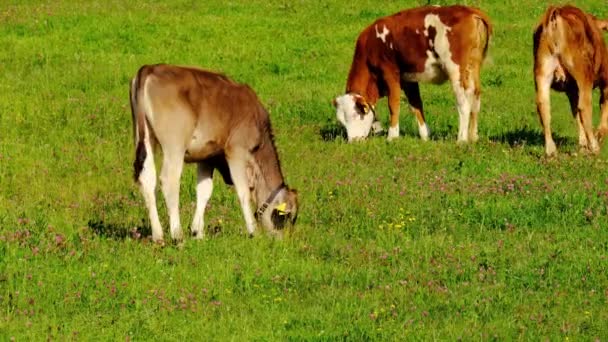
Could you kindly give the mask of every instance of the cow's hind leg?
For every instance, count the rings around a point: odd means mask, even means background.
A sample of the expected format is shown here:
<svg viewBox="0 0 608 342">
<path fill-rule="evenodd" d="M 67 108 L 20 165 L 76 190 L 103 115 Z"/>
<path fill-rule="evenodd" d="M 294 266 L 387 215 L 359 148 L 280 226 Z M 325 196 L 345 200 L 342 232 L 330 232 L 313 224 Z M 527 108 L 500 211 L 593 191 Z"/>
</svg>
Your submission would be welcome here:
<svg viewBox="0 0 608 342">
<path fill-rule="evenodd" d="M 170 228 L 171 236 L 174 240 L 179 241 L 183 240 L 183 235 L 180 222 L 179 211 L 179 203 L 180 181 L 182 171 L 184 162 L 183 159 L 185 154 L 181 151 L 175 151 L 168 149 L 163 152 L 163 163 L 161 173 L 161 185 L 167 206 L 170 222 Z"/>
<path fill-rule="evenodd" d="M 196 208 L 191 228 L 193 237 L 197 239 L 202 239 L 204 236 L 204 214 L 206 206 L 211 196 L 213 188 L 213 168 L 205 163 L 199 163 L 197 172 L 198 176 L 196 191 L 197 200 L 196 204 Z"/>
<path fill-rule="evenodd" d="M 137 178 L 146 206 L 148 210 L 152 233 L 152 239 L 155 241 L 163 241 L 163 234 L 162 227 L 159 220 L 157 208 L 155 191 L 157 179 L 154 158 L 154 150 L 149 139 L 146 138 L 144 142 L 139 143 L 141 147 L 138 147 L 138 154 L 137 158 L 144 155 L 143 168 L 135 171 L 140 173 Z"/>
<path fill-rule="evenodd" d="M 250 182 L 247 176 L 247 164 L 251 156 L 248 150 L 242 149 L 237 149 L 230 152 L 227 156 L 227 160 L 230 171 L 230 174 L 235 187 L 245 221 L 248 233 L 252 236 L 255 231 L 256 223 L 251 208 L 251 195 L 249 186 Z"/>
<path fill-rule="evenodd" d="M 425 120 L 423 109 L 423 105 L 420 94 L 419 85 L 418 83 L 410 82 L 404 82 L 402 85 L 412 112 L 415 115 L 417 122 L 420 136 L 423 141 L 427 141 L 430 135 L 430 131 L 427 124 Z"/>
</svg>

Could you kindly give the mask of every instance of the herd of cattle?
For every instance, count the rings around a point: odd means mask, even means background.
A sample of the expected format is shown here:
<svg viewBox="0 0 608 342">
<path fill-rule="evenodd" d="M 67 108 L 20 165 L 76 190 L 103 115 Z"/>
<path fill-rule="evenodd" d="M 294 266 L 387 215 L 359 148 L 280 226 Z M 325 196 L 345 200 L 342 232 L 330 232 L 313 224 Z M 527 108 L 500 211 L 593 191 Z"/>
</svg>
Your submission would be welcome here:
<svg viewBox="0 0 608 342">
<path fill-rule="evenodd" d="M 202 238 L 204 234 L 204 211 L 213 189 L 212 175 L 217 168 L 226 183 L 235 185 L 249 235 L 254 233 L 257 220 L 270 232 L 279 234 L 284 227 L 294 224 L 298 213 L 298 196 L 296 191 L 286 186 L 275 146 L 268 113 L 250 87 L 233 81 L 221 74 L 196 68 L 162 65 L 142 66 L 131 82 L 130 95 L 136 151 L 133 174 L 141 189 L 149 214 L 153 241 L 163 241 L 163 232 L 157 212 L 155 191 L 157 179 L 153 152 L 159 145 L 163 157 L 160 180 L 169 215 L 171 238 L 180 241 L 183 237 L 179 214 L 179 184 L 184 163 L 197 163 L 196 207 L 191 228 L 193 237 Z M 345 127 L 349 141 L 366 138 L 372 130 L 379 131 L 383 129 L 376 115 L 375 106 L 380 98 L 387 96 L 390 114 L 388 140 L 399 136 L 400 95 L 403 90 L 418 123 L 420 137 L 426 141 L 431 133 L 425 121 L 418 82 L 442 83 L 449 81 L 456 97 L 459 119 L 458 143 L 478 140 L 477 122 L 480 109 L 480 70 L 488 50 L 492 27 L 489 17 L 478 9 L 464 6 L 426 6 L 407 10 L 377 20 L 362 31 L 358 38 L 344 94 L 334 100 L 337 119 Z M 594 154 L 599 151 L 599 140 L 608 133 L 608 55 L 601 31 L 608 29 L 608 23 L 571 6 L 549 8 L 542 17 L 534 33 L 534 70 L 537 109 L 544 133 L 546 155 L 553 155 L 556 151 L 550 128 L 550 88 L 567 93 L 573 115 L 579 127 L 579 145 Z M 595 86 L 600 88 L 601 121 L 595 135 L 592 126 L 592 90 Z M 250 206 L 252 199 L 257 207 L 254 215 Z"/>
</svg>

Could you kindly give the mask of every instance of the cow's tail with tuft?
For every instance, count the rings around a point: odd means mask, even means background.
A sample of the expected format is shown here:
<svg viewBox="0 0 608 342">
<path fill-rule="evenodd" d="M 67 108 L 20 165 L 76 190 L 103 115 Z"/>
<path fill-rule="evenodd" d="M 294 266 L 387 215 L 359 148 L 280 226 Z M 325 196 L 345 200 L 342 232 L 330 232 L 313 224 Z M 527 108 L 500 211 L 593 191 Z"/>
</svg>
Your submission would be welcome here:
<svg viewBox="0 0 608 342">
<path fill-rule="evenodd" d="M 134 170 L 134 180 L 137 182 L 142 171 L 147 154 L 145 142 L 147 131 L 145 113 L 143 109 L 139 104 L 140 96 L 142 89 L 143 82 L 142 71 L 147 67 L 143 66 L 132 80 L 130 90 L 130 100 L 132 116 L 133 132 L 134 141 L 136 146 L 135 160 L 133 164 Z"/>
</svg>

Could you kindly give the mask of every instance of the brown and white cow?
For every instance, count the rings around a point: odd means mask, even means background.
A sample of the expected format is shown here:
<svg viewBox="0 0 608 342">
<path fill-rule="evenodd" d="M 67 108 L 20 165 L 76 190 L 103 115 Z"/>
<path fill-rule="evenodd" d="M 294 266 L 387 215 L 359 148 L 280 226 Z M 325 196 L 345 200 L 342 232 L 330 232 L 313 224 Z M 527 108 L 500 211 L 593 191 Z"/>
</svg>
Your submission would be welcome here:
<svg viewBox="0 0 608 342">
<path fill-rule="evenodd" d="M 155 197 L 156 177 L 154 150 L 158 144 L 162 149 L 163 161 L 160 177 L 162 190 L 168 209 L 171 237 L 176 240 L 182 239 L 179 211 L 180 179 L 184 162 L 198 164 L 197 202 L 191 229 L 194 237 L 202 238 L 204 234 L 204 210 L 212 192 L 213 185 L 212 178 L 214 169 L 218 169 L 226 182 L 235 186 L 245 219 L 247 231 L 253 235 L 256 224 L 250 206 L 251 196 L 257 205 L 255 218 L 271 231 L 283 228 L 285 224 L 294 224 L 298 208 L 297 193 L 285 185 L 273 139 L 269 116 L 252 89 L 248 85 L 239 84 L 220 74 L 195 68 L 166 65 L 142 66 L 131 83 L 131 103 L 136 150 L 136 158 L 134 163 L 135 179 L 140 185 L 149 213 L 153 240 L 163 240 L 163 232 L 158 216 Z"/>
<path fill-rule="evenodd" d="M 358 38 L 346 86 L 346 94 L 334 99 L 337 118 L 346 128 L 349 141 L 367 137 L 372 127 L 377 125 L 374 108 L 380 98 L 388 96 L 390 115 L 389 139 L 399 137 L 399 114 L 401 89 L 405 92 L 412 111 L 416 115 L 421 139 L 427 140 L 430 133 L 424 117 L 418 82 L 443 83 L 449 79 L 456 97 L 460 121 L 458 137 L 459 142 L 476 141 L 478 137 L 477 128 L 477 118 L 480 108 L 480 69 L 487 51 L 492 28 L 489 18 L 478 9 L 464 6 L 427 6 L 407 10 L 379 19 L 362 31 Z"/>
<path fill-rule="evenodd" d="M 593 153 L 598 153 L 600 149 L 597 138 L 601 138 L 608 133 L 608 56 L 601 30 L 607 30 L 608 23 L 582 11 L 574 6 L 564 6 L 562 7 L 550 7 L 542 17 L 533 35 L 534 45 L 534 68 L 537 110 L 543 129 L 545 140 L 545 152 L 547 156 L 555 154 L 556 150 L 550 126 L 551 117 L 550 108 L 550 89 L 565 92 L 568 97 L 571 109 L 579 128 L 579 146 Z M 601 119 L 597 137 L 593 134 L 592 113 L 592 90 L 596 87 L 600 88 Z"/>
</svg>

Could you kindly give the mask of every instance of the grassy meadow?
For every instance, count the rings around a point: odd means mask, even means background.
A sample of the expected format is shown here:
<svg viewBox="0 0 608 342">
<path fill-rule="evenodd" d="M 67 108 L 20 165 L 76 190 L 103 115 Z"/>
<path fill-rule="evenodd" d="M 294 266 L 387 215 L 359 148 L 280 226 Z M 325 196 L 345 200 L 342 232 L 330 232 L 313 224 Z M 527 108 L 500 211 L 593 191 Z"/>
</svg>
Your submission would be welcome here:
<svg viewBox="0 0 608 342">
<path fill-rule="evenodd" d="M 458 115 L 450 86 L 420 86 L 432 139 L 422 143 L 405 101 L 401 110 L 401 139 L 388 143 L 383 136 L 348 145 L 342 137 L 330 100 L 343 92 L 357 34 L 377 18 L 427 1 L 377 1 L 181 0 L 165 1 L 3 0 L 0 9 L 0 340 L 180 340 L 324 340 L 606 340 L 608 334 L 608 145 L 595 157 L 578 153 L 578 135 L 564 94 L 553 94 L 553 128 L 559 155 L 552 159 L 544 158 L 544 143 L 535 109 L 532 73 L 532 30 L 547 3 L 532 0 L 464 1 L 487 12 L 496 26 L 489 58 L 482 72 L 483 91 L 478 144 L 457 146 Z M 141 65 L 161 62 L 200 66 L 221 72 L 252 86 L 270 112 L 286 183 L 300 191 L 301 209 L 296 228 L 281 241 L 263 234 L 247 239 L 236 193 L 218 178 L 205 218 L 207 232 L 205 241 L 186 240 L 182 246 L 152 244 L 144 201 L 131 177 L 134 154 L 128 96 L 129 80 Z M 182 177 L 181 218 L 187 233 L 195 206 L 195 167 L 187 167 Z M 608 17 L 605 1 L 589 0 L 572 2 L 601 17 Z M 158 191 L 160 216 L 168 239 L 168 220 L 162 196 Z M 389 116 L 385 98 L 377 105 L 385 124 Z M 599 114 L 595 94 L 594 113 Z"/>
</svg>

